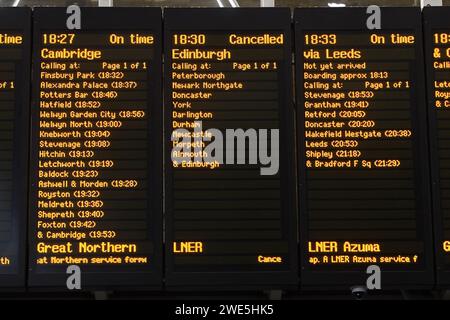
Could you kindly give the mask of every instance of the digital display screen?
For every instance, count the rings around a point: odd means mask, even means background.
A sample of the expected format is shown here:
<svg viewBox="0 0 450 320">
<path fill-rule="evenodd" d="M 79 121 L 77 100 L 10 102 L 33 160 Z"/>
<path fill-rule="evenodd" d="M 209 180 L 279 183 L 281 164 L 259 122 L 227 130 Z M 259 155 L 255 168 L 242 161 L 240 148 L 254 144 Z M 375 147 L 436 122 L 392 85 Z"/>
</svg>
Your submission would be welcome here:
<svg viewBox="0 0 450 320">
<path fill-rule="evenodd" d="M 24 273 L 25 269 L 26 201 L 28 156 L 28 123 L 30 62 L 31 20 L 31 11 L 25 8 L 21 9 L 0 8 L 0 287 L 13 287 L 25 285 Z"/>
<path fill-rule="evenodd" d="M 35 8 L 34 13 L 34 97 L 32 107 L 32 127 L 30 216 L 30 286 L 66 286 L 66 268 L 73 264 L 80 268 L 82 287 L 148 287 L 161 285 L 161 236 L 162 230 L 161 217 L 162 169 L 160 145 L 162 141 L 161 112 L 161 10 L 146 8 L 81 8 L 81 30 L 67 30 L 66 25 L 66 8 Z"/>
<path fill-rule="evenodd" d="M 294 182 L 293 125 L 290 13 L 289 9 L 168 9 L 164 11 L 165 27 L 165 135 L 166 143 L 165 178 L 166 274 L 168 287 L 207 287 L 219 285 L 223 287 L 282 287 L 297 284 L 297 250 Z"/>
<path fill-rule="evenodd" d="M 431 221 L 428 172 L 424 74 L 421 33 L 421 14 L 419 8 L 381 8 L 381 29 L 369 30 L 367 26 L 369 15 L 364 7 L 339 9 L 299 9 L 295 11 L 296 47 L 296 86 L 297 96 L 300 211 L 301 281 L 304 286 L 327 285 L 364 285 L 369 276 L 366 272 L 368 265 L 377 265 L 381 271 L 382 283 L 385 287 L 403 285 L 426 286 L 432 284 Z"/>
<path fill-rule="evenodd" d="M 423 13 L 425 38 L 428 97 L 429 140 L 431 155 L 431 169 L 432 179 L 435 245 L 437 269 L 437 286 L 450 285 L 450 167 L 449 163 L 450 157 L 450 33 L 450 23 L 448 19 L 450 12 L 449 8 L 442 7 L 436 8 L 430 8 L 426 7 Z"/>
</svg>

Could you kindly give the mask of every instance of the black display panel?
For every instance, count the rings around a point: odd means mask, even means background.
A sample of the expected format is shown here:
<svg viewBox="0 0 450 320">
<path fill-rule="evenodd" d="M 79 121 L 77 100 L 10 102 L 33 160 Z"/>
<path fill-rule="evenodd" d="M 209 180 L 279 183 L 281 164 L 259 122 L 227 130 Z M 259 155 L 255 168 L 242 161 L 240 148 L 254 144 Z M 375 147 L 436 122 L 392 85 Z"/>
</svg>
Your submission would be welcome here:
<svg viewBox="0 0 450 320">
<path fill-rule="evenodd" d="M 24 8 L 0 8 L 0 287 L 16 287 L 25 285 L 25 250 L 27 173 L 28 163 L 28 129 L 30 77 L 31 10 Z"/>
<path fill-rule="evenodd" d="M 35 8 L 34 13 L 34 65 L 32 117 L 31 182 L 29 213 L 29 286 L 66 287 L 66 267 L 74 264 L 81 268 L 82 289 L 127 287 L 134 288 L 160 286 L 162 273 L 162 159 L 161 51 L 162 33 L 161 9 L 157 8 L 81 8 L 81 30 L 67 30 L 66 25 L 66 8 Z"/>
<path fill-rule="evenodd" d="M 450 286 L 450 199 L 449 193 L 450 185 L 450 173 L 449 169 L 450 151 L 450 50 L 450 8 L 444 7 L 426 7 L 423 12 L 425 41 L 425 52 L 427 75 L 429 132 L 429 141 L 431 160 L 431 167 L 433 202 L 435 248 L 436 252 L 437 282 L 438 286 Z"/>
<path fill-rule="evenodd" d="M 291 22 L 289 9 L 168 9 L 164 11 L 165 27 L 165 147 L 165 170 L 166 282 L 168 287 L 202 287 L 211 289 L 272 288 L 297 285 L 297 253 L 295 197 L 294 127 L 292 96 L 291 41 Z M 263 155 L 271 155 L 269 160 Z"/>
<path fill-rule="evenodd" d="M 426 130 L 425 91 L 420 8 L 381 8 L 381 30 L 368 30 L 366 8 L 340 8 L 335 9 L 299 9 L 295 11 L 296 63 L 296 88 L 297 96 L 300 211 L 301 281 L 303 286 L 338 286 L 365 285 L 368 277 L 366 270 L 369 265 L 378 265 L 381 270 L 381 288 L 430 286 L 433 282 L 430 200 Z"/>
</svg>

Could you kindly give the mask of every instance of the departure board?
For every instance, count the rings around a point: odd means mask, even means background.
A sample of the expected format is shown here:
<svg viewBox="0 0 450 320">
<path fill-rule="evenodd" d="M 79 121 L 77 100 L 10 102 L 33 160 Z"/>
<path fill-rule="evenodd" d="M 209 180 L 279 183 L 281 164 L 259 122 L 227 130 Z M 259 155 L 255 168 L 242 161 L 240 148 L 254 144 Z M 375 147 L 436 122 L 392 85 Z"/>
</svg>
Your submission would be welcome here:
<svg viewBox="0 0 450 320">
<path fill-rule="evenodd" d="M 380 267 L 382 288 L 408 285 L 418 287 L 431 285 L 433 280 L 432 262 L 430 198 L 429 191 L 424 75 L 421 30 L 421 13 L 419 8 L 381 8 L 381 30 L 368 30 L 366 8 L 339 8 L 335 9 L 299 9 L 295 11 L 296 49 L 296 86 L 297 96 L 300 211 L 301 273 L 302 286 L 338 286 L 365 285 L 369 276 L 366 272 L 369 264 Z"/>
<path fill-rule="evenodd" d="M 165 27 L 165 147 L 165 178 L 166 274 L 168 287 L 240 288 L 278 288 L 297 284 L 297 258 L 294 157 L 293 153 L 294 123 L 292 97 L 291 40 L 290 30 L 291 26 L 290 11 L 285 9 L 168 9 L 164 11 Z"/>
<path fill-rule="evenodd" d="M 23 8 L 0 8 L 0 287 L 13 287 L 25 285 L 25 268 L 26 202 L 28 154 L 28 138 L 29 94 L 30 70 L 31 10 Z"/>
<path fill-rule="evenodd" d="M 429 139 L 431 159 L 432 188 L 433 194 L 434 234 L 436 255 L 437 281 L 438 286 L 450 286 L 450 280 L 450 163 L 450 55 L 450 22 L 448 18 L 450 13 L 450 8 L 442 7 L 426 7 L 423 13 L 425 38 L 428 99 Z"/>
<path fill-rule="evenodd" d="M 29 237 L 30 241 L 29 274 L 30 286 L 66 286 L 66 267 L 73 265 L 80 267 L 82 288 L 127 287 L 134 288 L 160 286 L 162 269 L 161 253 L 162 249 L 162 140 L 161 67 L 162 20 L 160 8 L 82 8 L 81 13 L 81 30 L 66 30 L 66 8 L 36 8 L 34 12 L 34 65 L 32 117 L 31 181 L 29 217 Z"/>
</svg>

